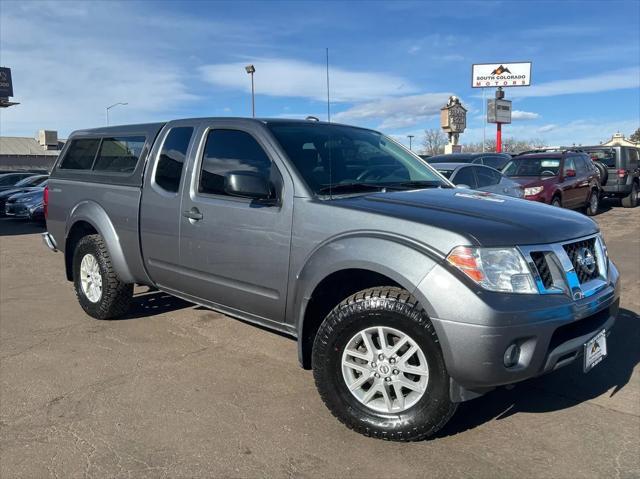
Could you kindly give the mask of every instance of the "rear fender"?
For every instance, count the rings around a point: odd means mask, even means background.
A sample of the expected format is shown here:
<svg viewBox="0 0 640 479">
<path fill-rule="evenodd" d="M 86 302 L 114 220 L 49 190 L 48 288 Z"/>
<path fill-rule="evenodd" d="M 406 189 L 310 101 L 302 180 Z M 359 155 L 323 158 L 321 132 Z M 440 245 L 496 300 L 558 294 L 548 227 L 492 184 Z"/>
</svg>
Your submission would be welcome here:
<svg viewBox="0 0 640 479">
<path fill-rule="evenodd" d="M 65 234 L 66 239 L 74 225 L 81 221 L 90 224 L 101 236 L 105 242 L 115 270 L 121 280 L 126 283 L 133 283 L 135 280 L 127 264 L 120 242 L 117 232 L 111 220 L 106 212 L 98 203 L 91 201 L 83 201 L 74 207 L 69 216 L 67 223 Z M 66 255 L 73 255 L 73 251 L 64 250 Z"/>
</svg>

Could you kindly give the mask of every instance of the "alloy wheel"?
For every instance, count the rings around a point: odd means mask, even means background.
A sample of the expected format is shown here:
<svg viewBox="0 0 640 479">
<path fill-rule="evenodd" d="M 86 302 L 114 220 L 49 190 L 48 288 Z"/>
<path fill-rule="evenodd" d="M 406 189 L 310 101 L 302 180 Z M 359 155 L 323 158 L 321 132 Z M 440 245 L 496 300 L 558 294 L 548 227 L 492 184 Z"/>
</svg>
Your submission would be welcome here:
<svg viewBox="0 0 640 479">
<path fill-rule="evenodd" d="M 89 253 L 83 257 L 80 266 L 80 271 L 81 287 L 84 294 L 91 302 L 96 303 L 99 301 L 102 295 L 102 277 L 98 262 L 94 255 Z"/>
</svg>

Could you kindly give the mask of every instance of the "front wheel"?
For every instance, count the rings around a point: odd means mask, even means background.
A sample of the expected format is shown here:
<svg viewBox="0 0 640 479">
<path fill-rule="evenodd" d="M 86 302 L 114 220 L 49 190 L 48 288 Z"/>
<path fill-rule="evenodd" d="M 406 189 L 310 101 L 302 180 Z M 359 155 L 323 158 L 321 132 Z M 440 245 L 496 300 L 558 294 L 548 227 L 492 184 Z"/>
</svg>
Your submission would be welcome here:
<svg viewBox="0 0 640 479">
<path fill-rule="evenodd" d="M 444 426 L 455 412 L 457 404 L 452 402 L 449 395 L 449 378 L 437 336 L 425 312 L 409 293 L 399 288 L 381 287 L 362 291 L 351 296 L 334 308 L 321 325 L 314 342 L 312 361 L 316 386 L 323 400 L 334 416 L 347 426 L 364 435 L 383 439 L 401 441 L 420 440 L 432 435 Z"/>
<path fill-rule="evenodd" d="M 89 235 L 82 238 L 76 246 L 73 257 L 73 269 L 74 287 L 79 303 L 86 313 L 97 319 L 113 319 L 124 315 L 128 309 L 133 293 L 133 285 L 122 282 L 113 268 L 112 262 L 104 241 L 100 235 Z"/>
</svg>

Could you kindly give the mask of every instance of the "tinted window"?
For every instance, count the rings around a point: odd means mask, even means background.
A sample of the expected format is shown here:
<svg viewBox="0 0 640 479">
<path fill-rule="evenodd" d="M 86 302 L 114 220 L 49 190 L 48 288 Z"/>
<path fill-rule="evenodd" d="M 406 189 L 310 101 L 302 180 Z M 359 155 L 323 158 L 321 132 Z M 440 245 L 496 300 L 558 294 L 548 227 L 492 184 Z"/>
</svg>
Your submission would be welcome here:
<svg viewBox="0 0 640 479">
<path fill-rule="evenodd" d="M 629 163 L 628 168 L 634 168 L 638 166 L 639 158 L 640 154 L 639 156 L 638 150 L 634 149 L 628 149 L 627 151 L 628 155 L 628 159 Z"/>
<path fill-rule="evenodd" d="M 593 150 L 585 150 L 588 155 L 590 155 L 592 160 L 600 161 L 608 167 L 612 168 L 616 167 L 616 151 L 613 149 L 595 149 Z"/>
<path fill-rule="evenodd" d="M 487 156 L 482 158 L 482 164 L 499 170 L 503 168 L 509 159 L 505 157 L 495 156 Z"/>
<path fill-rule="evenodd" d="M 145 140 L 145 136 L 133 136 L 129 137 L 123 137 L 103 138 L 99 154 L 93 169 L 97 171 L 104 171 L 126 173 L 130 173 L 134 171 L 144 146 Z"/>
<path fill-rule="evenodd" d="M 91 169 L 100 141 L 99 139 L 80 139 L 76 140 L 72 140 L 70 145 L 59 167 L 61 169 L 67 169 L 86 170 Z"/>
<path fill-rule="evenodd" d="M 466 185 L 472 189 L 477 187 L 476 180 L 471 167 L 463 167 L 457 171 L 452 181 L 457 185 Z"/>
<path fill-rule="evenodd" d="M 477 179 L 477 184 L 479 188 L 495 185 L 499 183 L 501 179 L 501 176 L 499 172 L 485 167 L 474 167 Z"/>
<path fill-rule="evenodd" d="M 226 195 L 224 188 L 224 177 L 227 172 L 245 171 L 257 173 L 269 179 L 271 170 L 271 161 L 256 140 L 248 133 L 236 130 L 225 130 L 215 129 L 208 133 L 202 164 L 198 192 L 209 194 Z"/>
<path fill-rule="evenodd" d="M 177 192 L 179 189 L 179 185 L 187 151 L 193 131 L 193 127 L 177 127 L 170 130 L 164 142 L 160 155 L 156 169 L 155 178 L 155 183 L 164 189 L 171 192 Z"/>
<path fill-rule="evenodd" d="M 451 175 L 453 172 L 453 170 L 448 170 L 437 168 L 437 171 L 441 174 L 448 179 L 450 179 Z"/>
<path fill-rule="evenodd" d="M 581 174 L 585 174 L 590 170 L 582 157 L 577 157 L 573 160 L 575 160 L 575 162 L 577 173 Z"/>
</svg>

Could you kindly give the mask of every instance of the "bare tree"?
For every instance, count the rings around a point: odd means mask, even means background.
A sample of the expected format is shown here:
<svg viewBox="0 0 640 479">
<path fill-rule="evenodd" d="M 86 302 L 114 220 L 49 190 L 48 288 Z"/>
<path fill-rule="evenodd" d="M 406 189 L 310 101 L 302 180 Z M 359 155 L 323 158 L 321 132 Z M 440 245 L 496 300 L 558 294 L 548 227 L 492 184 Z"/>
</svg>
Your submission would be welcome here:
<svg viewBox="0 0 640 479">
<path fill-rule="evenodd" d="M 537 138 L 526 140 L 509 137 L 504 137 L 502 144 L 502 151 L 508 153 L 515 153 L 544 147 L 546 144 L 544 140 Z M 472 143 L 465 143 L 462 149 L 466 152 L 483 152 L 483 147 L 482 142 L 474 142 Z M 487 152 L 496 152 L 496 143 L 495 139 L 486 139 L 484 151 Z"/>
<path fill-rule="evenodd" d="M 640 143 L 640 128 L 639 128 L 633 133 L 632 133 L 629 139 L 633 142 Z"/>
<path fill-rule="evenodd" d="M 430 155 L 436 155 L 441 153 L 444 151 L 444 147 L 447 142 L 447 138 L 443 131 L 437 128 L 433 128 L 431 129 L 427 129 L 425 130 L 422 144 L 423 148 L 423 153 Z"/>
</svg>

